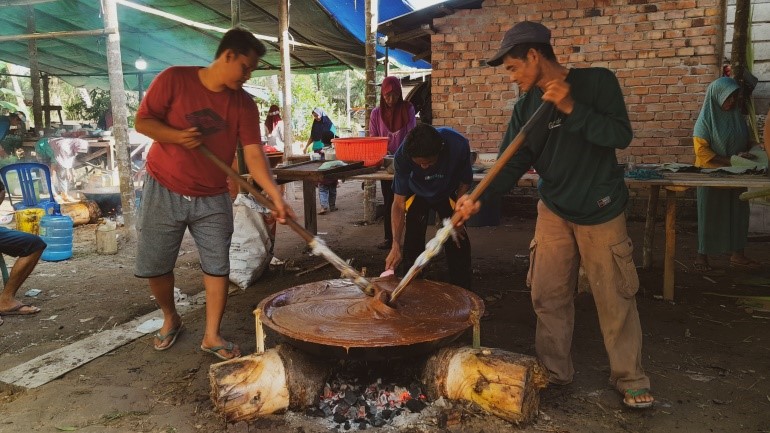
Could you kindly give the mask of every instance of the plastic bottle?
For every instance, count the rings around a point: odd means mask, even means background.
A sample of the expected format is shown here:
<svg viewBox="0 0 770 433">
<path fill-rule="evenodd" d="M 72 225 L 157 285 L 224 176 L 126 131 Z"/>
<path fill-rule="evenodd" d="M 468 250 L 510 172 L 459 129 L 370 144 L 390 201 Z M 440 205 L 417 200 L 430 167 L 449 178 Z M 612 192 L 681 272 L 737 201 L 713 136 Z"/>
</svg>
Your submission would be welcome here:
<svg viewBox="0 0 770 433">
<path fill-rule="evenodd" d="M 69 216 L 57 214 L 43 216 L 40 222 L 40 237 L 46 242 L 47 246 L 41 257 L 44 261 L 61 261 L 71 258 L 73 254 L 73 221 Z"/>
</svg>

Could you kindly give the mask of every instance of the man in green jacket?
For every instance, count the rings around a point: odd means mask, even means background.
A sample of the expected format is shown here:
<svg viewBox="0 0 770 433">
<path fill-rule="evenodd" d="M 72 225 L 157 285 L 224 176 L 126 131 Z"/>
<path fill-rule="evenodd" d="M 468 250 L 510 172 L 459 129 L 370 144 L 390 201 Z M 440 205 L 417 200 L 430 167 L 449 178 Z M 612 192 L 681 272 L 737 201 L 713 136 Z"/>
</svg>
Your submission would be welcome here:
<svg viewBox="0 0 770 433">
<path fill-rule="evenodd" d="M 650 383 L 641 366 L 642 333 L 635 298 L 639 283 L 632 256 L 633 246 L 627 234 L 624 212 L 628 199 L 622 168 L 618 164 L 614 150 L 626 148 L 631 142 L 632 132 L 621 90 L 614 73 L 604 68 L 567 68 L 558 63 L 550 43 L 550 30 L 538 23 L 524 21 L 516 24 L 505 34 L 500 50 L 486 63 L 492 66 L 502 65 L 523 94 L 516 104 L 500 150 L 504 150 L 541 103 L 550 102 L 556 107 L 529 135 L 525 145 L 510 161 L 477 203 L 463 196 L 456 206 L 465 219 L 477 212 L 484 198 L 508 192 L 532 165 L 540 175 L 538 213 L 527 281 L 531 288 L 533 306 L 537 316 L 536 351 L 539 358 L 549 370 L 552 384 L 568 384 L 573 380 L 574 370 L 570 354 L 574 322 L 574 299 L 579 267 L 583 267 L 590 283 L 610 364 L 610 380 L 623 396 L 623 404 L 637 408 L 650 407 L 654 400 L 649 391 Z"/>
</svg>

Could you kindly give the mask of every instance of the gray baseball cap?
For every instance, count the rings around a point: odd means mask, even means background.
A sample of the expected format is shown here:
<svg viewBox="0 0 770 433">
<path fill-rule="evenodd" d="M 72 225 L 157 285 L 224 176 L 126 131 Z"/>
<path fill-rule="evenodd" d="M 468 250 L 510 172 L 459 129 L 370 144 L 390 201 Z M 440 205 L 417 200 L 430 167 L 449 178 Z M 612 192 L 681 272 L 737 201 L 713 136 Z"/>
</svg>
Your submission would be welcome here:
<svg viewBox="0 0 770 433">
<path fill-rule="evenodd" d="M 551 32 L 548 28 L 539 23 L 528 21 L 523 21 L 516 24 L 506 32 L 501 42 L 501 46 L 495 55 L 486 62 L 488 66 L 497 66 L 501 64 L 503 58 L 515 45 L 525 43 L 539 43 L 550 44 Z"/>
</svg>

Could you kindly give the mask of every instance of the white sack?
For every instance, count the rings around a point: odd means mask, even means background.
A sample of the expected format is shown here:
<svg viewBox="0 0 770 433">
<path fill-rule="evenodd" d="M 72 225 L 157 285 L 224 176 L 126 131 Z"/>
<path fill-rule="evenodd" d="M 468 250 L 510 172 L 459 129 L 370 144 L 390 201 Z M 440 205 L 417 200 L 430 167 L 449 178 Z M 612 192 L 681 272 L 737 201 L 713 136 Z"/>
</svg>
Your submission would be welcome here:
<svg viewBox="0 0 770 433">
<path fill-rule="evenodd" d="M 234 220 L 234 231 L 229 252 L 230 266 L 229 280 L 244 290 L 258 280 L 271 261 L 274 238 L 271 238 L 269 227 L 264 220 L 272 218 L 269 211 L 261 206 L 250 196 L 243 194 L 239 194 L 233 204 Z"/>
</svg>

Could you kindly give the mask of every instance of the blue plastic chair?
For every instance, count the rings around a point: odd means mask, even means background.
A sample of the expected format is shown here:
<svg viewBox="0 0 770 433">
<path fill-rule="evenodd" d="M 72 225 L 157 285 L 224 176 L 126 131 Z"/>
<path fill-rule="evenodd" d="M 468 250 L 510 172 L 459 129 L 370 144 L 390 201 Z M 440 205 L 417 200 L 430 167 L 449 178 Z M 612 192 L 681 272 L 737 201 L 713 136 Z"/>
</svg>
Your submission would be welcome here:
<svg viewBox="0 0 770 433">
<path fill-rule="evenodd" d="M 33 162 L 26 162 L 22 163 L 16 163 L 0 168 L 0 175 L 6 188 L 7 195 L 14 210 L 20 210 L 30 208 L 41 208 L 45 210 L 47 214 L 54 213 L 58 213 L 60 208 L 53 197 L 50 170 L 48 166 L 44 164 Z M 11 187 L 8 182 L 8 172 L 16 172 L 19 183 L 21 187 L 22 201 L 13 203 Z M 35 190 L 35 182 L 40 179 L 34 177 L 34 173 L 42 173 L 45 178 L 48 194 L 48 198 L 44 199 L 39 198 Z"/>
</svg>

